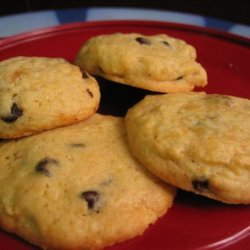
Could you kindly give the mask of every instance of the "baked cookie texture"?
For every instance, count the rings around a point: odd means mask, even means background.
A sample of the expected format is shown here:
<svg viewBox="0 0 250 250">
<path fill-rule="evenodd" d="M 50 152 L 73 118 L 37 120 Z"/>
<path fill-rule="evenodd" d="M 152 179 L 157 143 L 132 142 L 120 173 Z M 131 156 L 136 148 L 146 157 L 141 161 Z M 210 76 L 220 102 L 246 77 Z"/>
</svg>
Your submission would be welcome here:
<svg viewBox="0 0 250 250">
<path fill-rule="evenodd" d="M 160 178 L 173 185 L 182 189 L 194 192 L 198 194 L 230 204 L 250 204 L 250 100 L 231 96 L 190 92 L 191 93 L 182 93 L 148 96 L 129 110 L 125 118 L 126 127 L 128 135 L 128 140 L 131 151 L 138 160 Z"/>
<path fill-rule="evenodd" d="M 91 115 L 97 110 L 100 99 L 100 93 L 97 81 L 92 77 L 84 73 L 82 74 L 80 68 L 71 64 L 65 60 L 60 58 L 30 57 L 15 57 L 0 62 L 0 138 L 15 138 L 25 136 L 43 131 L 49 129 L 74 123 L 85 119 Z"/>
<path fill-rule="evenodd" d="M 91 38 L 84 43 L 78 52 L 75 61 L 75 63 L 88 72 L 93 75 L 100 76 L 118 83 L 126 84 L 136 87 L 158 92 L 182 92 L 192 90 L 195 86 L 204 87 L 207 83 L 207 75 L 205 70 L 200 64 L 196 62 L 196 51 L 194 47 L 179 39 L 163 34 L 148 36 L 135 33 L 125 34 L 118 33 L 107 35 L 100 35 Z"/>
<path fill-rule="evenodd" d="M 0 224 L 4 228 L 43 248 L 54 249 L 99 249 L 142 234 L 147 227 L 165 213 L 172 204 L 176 189 L 164 183 L 159 179 L 155 177 L 143 167 L 131 156 L 126 142 L 124 122 L 122 118 L 94 114 L 91 118 L 73 125 L 48 131 L 20 139 L 3 141 L 0 144 L 0 169 L 1 173 L 0 180 Z"/>
</svg>

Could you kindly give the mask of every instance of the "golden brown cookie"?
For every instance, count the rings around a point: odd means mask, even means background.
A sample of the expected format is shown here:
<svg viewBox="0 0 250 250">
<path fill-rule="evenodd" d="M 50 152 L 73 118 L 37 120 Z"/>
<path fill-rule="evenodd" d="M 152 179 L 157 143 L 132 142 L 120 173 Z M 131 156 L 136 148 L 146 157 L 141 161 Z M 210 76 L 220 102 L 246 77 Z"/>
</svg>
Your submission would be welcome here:
<svg viewBox="0 0 250 250">
<path fill-rule="evenodd" d="M 79 68 L 63 59 L 57 58 L 33 57 L 15 57 L 0 62 L 0 138 L 13 138 L 20 137 L 40 132 L 49 129 L 74 123 L 85 119 L 94 113 L 98 107 L 100 99 L 100 93 L 98 85 L 94 78 L 86 74 L 82 74 Z"/>
<path fill-rule="evenodd" d="M 0 223 L 2 227 L 11 232 L 15 233 L 34 244 L 47 249 L 99 249 L 134 237 L 142 234 L 146 228 L 164 214 L 172 204 L 175 192 L 174 188 L 167 185 L 152 175 L 131 156 L 125 138 L 125 129 L 123 119 L 95 114 L 91 118 L 79 123 L 69 126 L 51 130 L 35 135 L 16 140 L 4 141 L 0 144 Z"/>
<path fill-rule="evenodd" d="M 250 204 L 250 100 L 231 96 L 190 92 L 190 93 L 167 94 L 163 95 L 149 96 L 133 107 L 128 112 L 125 119 L 129 142 L 133 155 L 143 164 L 155 174 L 167 182 L 182 189 L 194 192 L 226 203 L 243 204 Z"/>
<path fill-rule="evenodd" d="M 196 62 L 196 51 L 194 47 L 186 43 L 185 41 L 162 34 L 149 36 L 135 33 L 126 34 L 116 33 L 117 34 L 103 35 L 93 37 L 83 44 L 76 57 L 75 63 L 88 72 L 93 75 L 100 76 L 118 83 L 126 84 L 136 87 L 159 92 L 180 92 L 192 90 L 195 86 L 204 87 L 207 83 L 207 77 L 206 72 L 202 66 Z"/>
</svg>

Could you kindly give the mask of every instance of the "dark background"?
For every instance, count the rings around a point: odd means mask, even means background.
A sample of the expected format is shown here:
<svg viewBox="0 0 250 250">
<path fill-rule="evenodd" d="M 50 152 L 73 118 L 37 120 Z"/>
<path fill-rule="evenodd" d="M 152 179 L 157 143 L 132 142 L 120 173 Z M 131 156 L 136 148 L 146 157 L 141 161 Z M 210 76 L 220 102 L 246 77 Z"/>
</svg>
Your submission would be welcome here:
<svg viewBox="0 0 250 250">
<path fill-rule="evenodd" d="M 150 0 L 128 0 L 108 0 L 104 1 L 96 0 L 1 0 L 0 16 L 25 12 L 52 9 L 57 9 L 81 7 L 101 7 L 105 6 L 124 7 L 150 8 L 155 9 L 169 10 L 203 15 L 246 24 L 250 25 L 250 0 Z"/>
</svg>

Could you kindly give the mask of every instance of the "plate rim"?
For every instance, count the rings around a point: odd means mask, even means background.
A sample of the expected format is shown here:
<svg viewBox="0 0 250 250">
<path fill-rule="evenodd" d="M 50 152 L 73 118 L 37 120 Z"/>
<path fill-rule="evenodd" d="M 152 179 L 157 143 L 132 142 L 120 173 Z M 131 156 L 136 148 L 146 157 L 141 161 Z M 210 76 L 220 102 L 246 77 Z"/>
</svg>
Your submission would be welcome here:
<svg viewBox="0 0 250 250">
<path fill-rule="evenodd" d="M 22 33 L 14 35 L 0 39 L 0 50 L 5 49 L 13 45 L 32 38 L 35 40 L 40 38 L 43 36 L 53 35 L 62 33 L 66 31 L 71 31 L 71 32 L 85 29 L 89 28 L 91 29 L 95 28 L 121 26 L 126 26 L 131 25 L 139 27 L 141 26 L 145 27 L 146 26 L 157 27 L 178 30 L 186 31 L 212 37 L 219 39 L 225 40 L 232 43 L 235 43 L 244 47 L 250 48 L 250 38 L 249 38 L 217 29 L 189 24 L 185 24 L 172 22 L 163 21 L 143 20 L 112 20 L 90 21 L 85 21 L 75 22 L 64 24 L 56 25 Z"/>
</svg>

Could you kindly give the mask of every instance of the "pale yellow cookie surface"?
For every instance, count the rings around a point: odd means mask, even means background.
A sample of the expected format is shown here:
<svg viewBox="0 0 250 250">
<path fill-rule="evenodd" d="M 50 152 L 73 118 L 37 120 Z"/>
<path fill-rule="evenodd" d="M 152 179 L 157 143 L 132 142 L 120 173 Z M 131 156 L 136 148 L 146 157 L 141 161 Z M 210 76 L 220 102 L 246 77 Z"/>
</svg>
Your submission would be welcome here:
<svg viewBox="0 0 250 250">
<path fill-rule="evenodd" d="M 88 117 L 94 113 L 98 107 L 100 99 L 100 94 L 99 87 L 96 81 L 93 77 L 87 75 L 83 75 L 78 67 L 69 63 L 66 60 L 58 58 L 32 57 L 15 57 L 0 62 L 0 138 L 12 138 L 24 136 L 43 131 L 48 129 L 71 124 L 84 119 Z"/>
<path fill-rule="evenodd" d="M 77 124 L 47 131 L 42 133 L 17 140 L 0 143 L 0 187 L 0 223 L 2 227 L 41 247 L 52 249 L 97 249 L 141 235 L 146 228 L 164 214 L 172 204 L 174 197 L 175 189 L 167 185 L 152 175 L 131 156 L 125 138 L 125 129 L 123 119 L 95 114 L 90 118 Z"/>
<path fill-rule="evenodd" d="M 207 76 L 205 70 L 200 64 L 196 62 L 196 51 L 194 47 L 186 43 L 185 41 L 162 34 L 149 36 L 135 33 L 125 34 L 118 33 L 109 35 L 102 35 L 90 38 L 87 42 L 83 44 L 76 57 L 75 63 L 91 74 L 103 77 L 116 82 L 129 85 L 136 87 L 159 92 L 179 92 L 192 90 L 195 86 L 204 87 L 207 83 Z"/>
<path fill-rule="evenodd" d="M 166 181 L 180 188 L 228 203 L 243 204 L 250 204 L 250 100 L 236 97 L 221 95 L 209 95 L 202 93 L 178 94 L 171 94 L 151 96 L 147 97 L 138 104 L 128 111 L 125 119 L 131 151 L 137 159 L 158 176 Z"/>
</svg>

